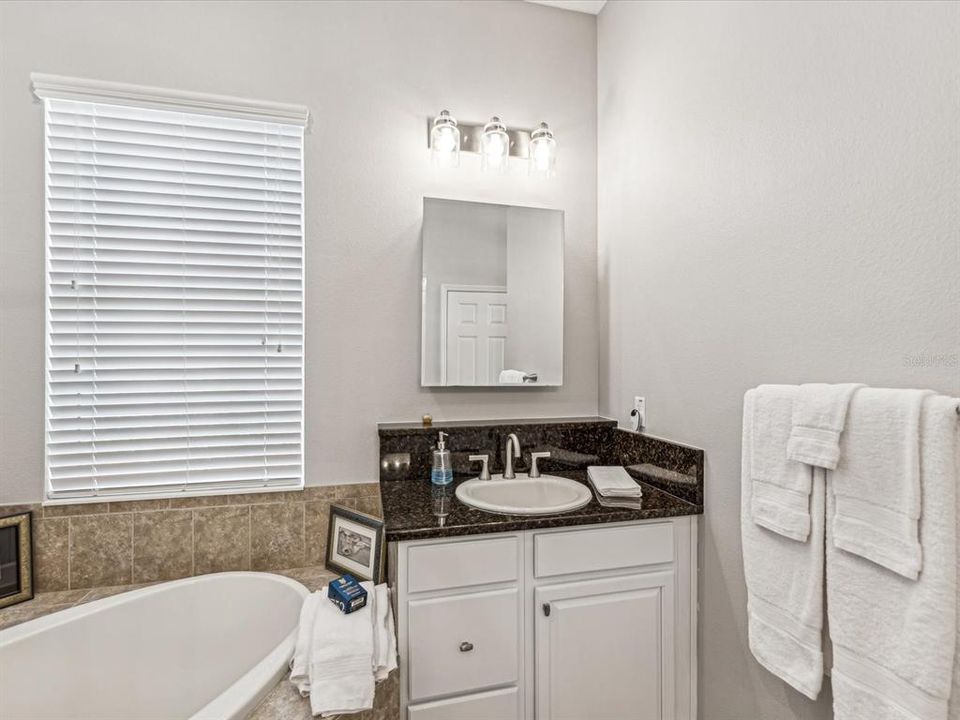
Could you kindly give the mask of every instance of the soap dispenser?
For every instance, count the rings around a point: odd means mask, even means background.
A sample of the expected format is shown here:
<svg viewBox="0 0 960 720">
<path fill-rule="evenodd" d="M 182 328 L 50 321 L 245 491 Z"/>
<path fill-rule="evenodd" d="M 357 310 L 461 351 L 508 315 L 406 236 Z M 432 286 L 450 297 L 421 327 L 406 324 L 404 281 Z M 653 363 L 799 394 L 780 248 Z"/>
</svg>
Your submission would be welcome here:
<svg viewBox="0 0 960 720">
<path fill-rule="evenodd" d="M 453 480 L 453 474 L 451 460 L 451 453 L 446 447 L 446 439 L 449 435 L 441 431 L 439 434 L 437 447 L 433 454 L 433 458 L 431 480 L 433 484 L 442 486 L 450 484 Z"/>
</svg>

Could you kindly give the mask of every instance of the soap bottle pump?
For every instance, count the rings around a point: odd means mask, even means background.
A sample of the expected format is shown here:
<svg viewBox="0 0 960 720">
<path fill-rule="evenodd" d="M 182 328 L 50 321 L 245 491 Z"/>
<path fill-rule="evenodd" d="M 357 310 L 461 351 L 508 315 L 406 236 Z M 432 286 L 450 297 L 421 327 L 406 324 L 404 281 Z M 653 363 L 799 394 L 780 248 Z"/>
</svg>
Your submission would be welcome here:
<svg viewBox="0 0 960 720">
<path fill-rule="evenodd" d="M 441 431 L 439 434 L 437 447 L 433 454 L 431 480 L 434 485 L 449 485 L 453 480 L 453 474 L 451 460 L 451 453 L 446 447 L 446 439 L 449 435 Z"/>
</svg>

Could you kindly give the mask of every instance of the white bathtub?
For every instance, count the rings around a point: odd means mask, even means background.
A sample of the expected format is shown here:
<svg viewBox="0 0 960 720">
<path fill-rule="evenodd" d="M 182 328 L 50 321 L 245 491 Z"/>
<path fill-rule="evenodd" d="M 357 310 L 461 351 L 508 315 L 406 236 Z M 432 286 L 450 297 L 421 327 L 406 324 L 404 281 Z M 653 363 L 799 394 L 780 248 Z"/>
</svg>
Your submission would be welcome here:
<svg viewBox="0 0 960 720">
<path fill-rule="evenodd" d="M 0 631 L 0 719 L 5 720 L 238 720 L 245 717 L 284 674 L 295 643 L 299 612 L 308 589 L 294 580 L 266 573 L 232 572 L 185 579 L 152 586 L 78 606 Z"/>
</svg>

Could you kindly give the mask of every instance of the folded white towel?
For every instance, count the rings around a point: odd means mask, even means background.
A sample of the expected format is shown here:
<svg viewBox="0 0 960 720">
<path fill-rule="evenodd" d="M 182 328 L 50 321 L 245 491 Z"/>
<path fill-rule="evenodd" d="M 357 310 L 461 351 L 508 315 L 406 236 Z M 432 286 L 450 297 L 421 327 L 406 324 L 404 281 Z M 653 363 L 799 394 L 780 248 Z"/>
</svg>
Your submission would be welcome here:
<svg viewBox="0 0 960 720">
<path fill-rule="evenodd" d="M 643 509 L 643 500 L 642 496 L 628 497 L 605 497 L 598 494 L 597 501 L 602 507 L 623 508 L 637 510 Z"/>
<path fill-rule="evenodd" d="M 369 582 L 362 582 L 369 596 L 365 607 L 345 615 L 327 597 L 326 588 L 307 597 L 302 608 L 295 651 L 292 659 L 290 680 L 302 695 L 309 695 L 312 714 L 327 716 L 359 712 L 373 707 L 375 680 L 385 679 L 397 666 L 397 648 L 394 619 L 388 588 L 382 584 L 375 587 Z"/>
<path fill-rule="evenodd" d="M 312 593 L 306 597 L 302 606 L 299 621 L 298 632 L 294 654 L 290 662 L 291 673 L 290 680 L 304 698 L 309 694 L 309 663 L 313 638 L 313 630 L 318 604 L 325 599 L 321 593 Z"/>
<path fill-rule="evenodd" d="M 380 584 L 375 587 L 374 622 L 373 635 L 375 640 L 376 652 L 373 667 L 376 681 L 385 680 L 391 671 L 398 667 L 396 638 L 393 613 L 390 598 L 389 590 L 385 584 Z"/>
<path fill-rule="evenodd" d="M 344 614 L 330 601 L 318 604 L 313 631 L 313 640 L 309 665 L 311 707 L 313 714 L 326 716 L 359 711 L 372 708 L 374 697 L 374 675 L 372 669 L 374 653 L 373 625 L 371 602 L 374 587 L 366 581 L 362 585 L 368 591 L 368 605 L 349 614 Z"/>
<path fill-rule="evenodd" d="M 642 488 L 627 472 L 622 466 L 588 466 L 588 478 L 595 491 L 603 497 L 618 497 L 637 498 L 642 497 Z"/>
<path fill-rule="evenodd" d="M 797 385 L 760 385 L 754 392 L 751 413 L 743 419 L 751 424 L 752 450 L 745 466 L 749 471 L 753 485 L 749 493 L 752 499 L 751 514 L 754 522 L 767 529 L 794 540 L 805 542 L 809 536 L 811 527 L 810 497 L 813 469 L 808 465 L 787 458 L 787 444 L 792 427 L 793 409 L 798 393 Z"/>
<path fill-rule="evenodd" d="M 923 569 L 915 583 L 837 547 L 832 527 L 827 529 L 827 601 L 830 631 L 835 651 L 832 677 L 835 720 L 945 720 L 950 693 L 957 631 L 957 506 L 956 489 L 960 467 L 956 400 L 939 396 L 924 399 L 920 431 L 920 453 L 923 518 L 919 529 L 923 550 Z M 835 498 L 828 496 L 828 515 L 839 508 L 840 497 Z M 855 421 L 852 407 L 848 430 Z"/>
<path fill-rule="evenodd" d="M 525 375 L 524 371 L 507 369 L 502 371 L 499 376 L 499 384 L 522 384 Z"/>
<path fill-rule="evenodd" d="M 864 385 L 855 383 L 837 384 L 810 383 L 800 385 L 793 409 L 791 432 L 787 447 L 787 458 L 814 466 L 832 469 L 836 468 L 840 455 L 840 435 L 844 428 L 849 403 L 853 393 Z"/>
<path fill-rule="evenodd" d="M 835 546 L 877 563 L 907 578 L 915 580 L 922 566 L 922 554 L 918 534 L 918 523 L 921 511 L 920 492 L 920 412 L 925 397 L 932 395 L 931 391 L 870 388 L 857 390 L 851 400 L 845 429 L 841 438 L 841 458 L 830 479 L 832 491 L 836 499 L 836 511 L 832 527 Z"/>
<path fill-rule="evenodd" d="M 822 638 L 823 608 L 824 470 L 809 470 L 809 525 L 806 542 L 799 542 L 767 529 L 754 521 L 752 493 L 761 483 L 754 481 L 750 463 L 754 453 L 755 402 L 761 393 L 758 389 L 747 392 L 744 400 L 741 505 L 741 529 L 744 569 L 748 598 L 748 621 L 749 642 L 752 653 L 764 667 L 810 698 L 816 698 L 822 686 L 823 666 Z"/>
</svg>

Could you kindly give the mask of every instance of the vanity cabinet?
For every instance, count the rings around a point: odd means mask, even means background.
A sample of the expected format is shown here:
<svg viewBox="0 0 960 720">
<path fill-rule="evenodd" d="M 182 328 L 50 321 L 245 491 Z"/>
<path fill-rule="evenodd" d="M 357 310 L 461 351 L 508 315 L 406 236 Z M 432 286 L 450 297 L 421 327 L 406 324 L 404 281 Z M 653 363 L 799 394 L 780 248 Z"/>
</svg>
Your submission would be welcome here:
<svg viewBox="0 0 960 720">
<path fill-rule="evenodd" d="M 537 588 L 534 593 L 537 609 L 535 627 L 535 715 L 538 720 L 580 720 L 588 718 L 655 720 L 673 716 L 673 572 L 662 572 L 558 584 Z"/>
<path fill-rule="evenodd" d="M 688 517 L 398 542 L 391 543 L 391 581 L 395 590 L 401 677 L 401 719 L 411 720 L 691 720 L 696 717 L 696 517 Z"/>
</svg>

